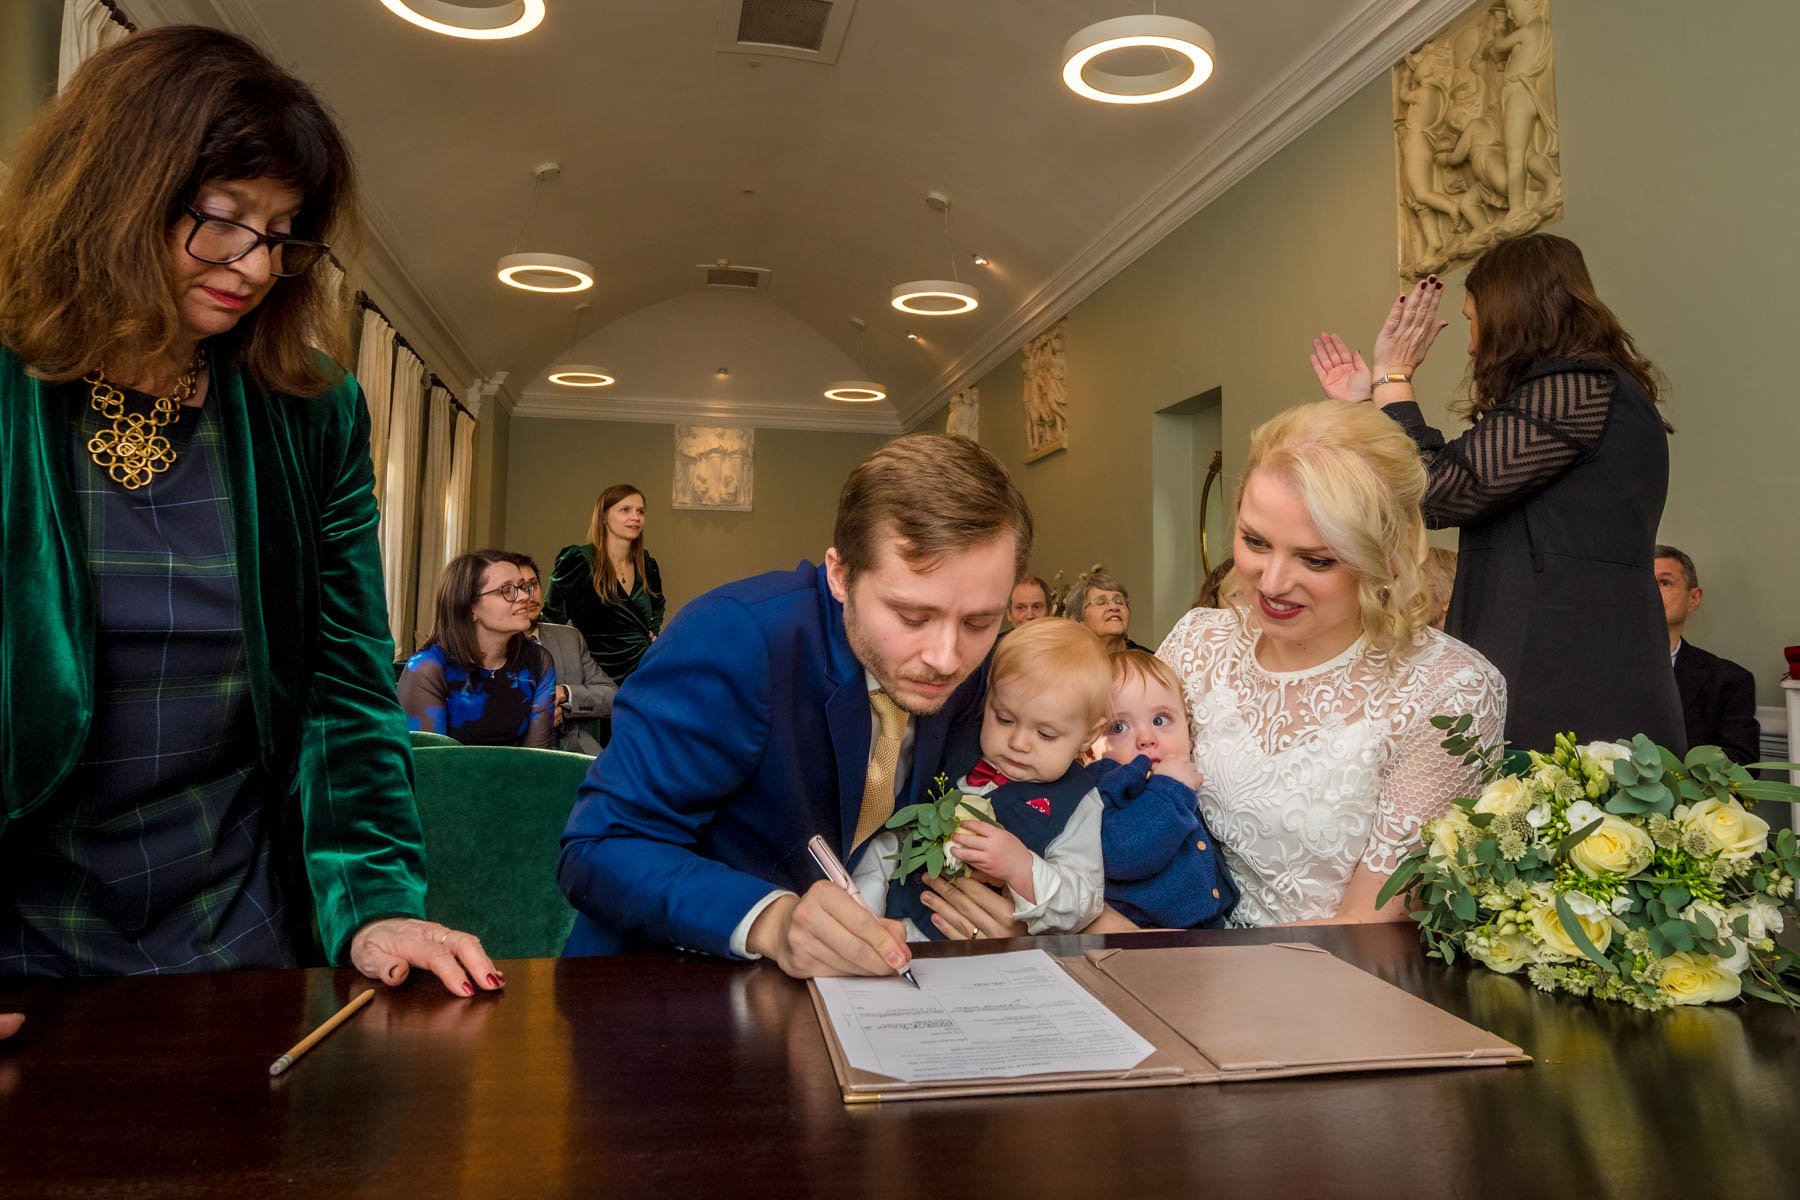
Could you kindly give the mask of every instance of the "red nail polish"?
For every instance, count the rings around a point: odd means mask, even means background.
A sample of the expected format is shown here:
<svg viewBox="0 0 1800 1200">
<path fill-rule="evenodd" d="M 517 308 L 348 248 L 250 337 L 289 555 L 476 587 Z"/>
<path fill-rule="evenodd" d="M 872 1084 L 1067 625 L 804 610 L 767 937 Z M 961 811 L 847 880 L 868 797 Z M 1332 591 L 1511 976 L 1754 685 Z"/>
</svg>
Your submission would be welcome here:
<svg viewBox="0 0 1800 1200">
<path fill-rule="evenodd" d="M 495 973 L 489 973 L 487 979 L 491 986 L 497 987 L 501 986 L 501 980 Z"/>
<path fill-rule="evenodd" d="M 461 986 L 464 993 L 470 996 L 474 995 L 475 990 L 472 984 L 465 980 Z"/>
</svg>

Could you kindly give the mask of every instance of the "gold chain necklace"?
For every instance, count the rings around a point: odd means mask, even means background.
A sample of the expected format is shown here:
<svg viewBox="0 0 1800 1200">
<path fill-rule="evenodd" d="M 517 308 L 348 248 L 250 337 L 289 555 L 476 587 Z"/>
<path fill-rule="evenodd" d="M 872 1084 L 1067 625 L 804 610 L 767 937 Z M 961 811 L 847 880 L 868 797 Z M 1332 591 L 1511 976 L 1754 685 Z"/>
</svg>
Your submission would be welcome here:
<svg viewBox="0 0 1800 1200">
<path fill-rule="evenodd" d="M 173 394 L 156 397 L 150 415 L 125 412 L 123 391 L 108 383 L 98 368 L 83 379 L 91 386 L 91 406 L 113 425 L 98 431 L 86 445 L 95 464 L 107 471 L 109 477 L 130 491 L 141 488 L 173 464 L 177 453 L 160 430 L 179 419 L 181 407 L 194 395 L 201 359 L 197 356 L 177 382 Z"/>
</svg>

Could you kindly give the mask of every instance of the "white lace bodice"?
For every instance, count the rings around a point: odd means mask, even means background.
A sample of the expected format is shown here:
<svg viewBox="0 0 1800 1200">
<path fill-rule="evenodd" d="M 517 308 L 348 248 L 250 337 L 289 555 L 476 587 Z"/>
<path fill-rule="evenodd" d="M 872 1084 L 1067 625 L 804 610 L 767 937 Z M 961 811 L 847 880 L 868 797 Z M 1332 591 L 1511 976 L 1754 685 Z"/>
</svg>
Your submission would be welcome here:
<svg viewBox="0 0 1800 1200">
<path fill-rule="evenodd" d="M 1357 864 L 1390 874 L 1427 820 L 1443 813 L 1473 782 L 1474 774 L 1440 748 L 1444 734 L 1429 723 L 1432 716 L 1472 714 L 1483 745 L 1500 739 L 1505 715 L 1505 687 L 1500 673 L 1475 650 L 1435 630 L 1428 630 L 1394 662 L 1361 640 L 1329 662 L 1300 672 L 1269 672 L 1255 658 L 1259 626 L 1248 613 L 1195 608 L 1176 625 L 1157 653 L 1182 679 L 1194 722 L 1195 762 L 1204 779 L 1198 793 L 1200 812 L 1222 847 L 1242 896 L 1230 920 L 1234 926 L 1259 926 L 1335 916 Z"/>
</svg>

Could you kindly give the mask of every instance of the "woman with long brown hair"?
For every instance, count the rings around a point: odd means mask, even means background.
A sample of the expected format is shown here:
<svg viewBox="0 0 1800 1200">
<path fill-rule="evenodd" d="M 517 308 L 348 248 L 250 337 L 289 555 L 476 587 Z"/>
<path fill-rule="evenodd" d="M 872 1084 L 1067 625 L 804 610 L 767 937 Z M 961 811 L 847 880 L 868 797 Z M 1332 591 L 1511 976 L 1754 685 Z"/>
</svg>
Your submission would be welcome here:
<svg viewBox="0 0 1800 1200">
<path fill-rule="evenodd" d="M 1485 654 L 1505 675 L 1510 697 L 1506 738 L 1521 749 L 1548 749 L 1558 731 L 1572 731 L 1582 740 L 1627 738 L 1639 732 L 1678 751 L 1686 746 L 1682 710 L 1665 654 L 1666 630 L 1651 562 L 1667 489 L 1670 427 L 1658 411 L 1659 375 L 1597 293 L 1580 250 L 1568 238 L 1536 233 L 1494 246 L 1467 275 L 1464 313 L 1470 323 L 1470 389 L 1461 411 L 1472 427 L 1451 442 L 1426 423 L 1414 399 L 1411 376 L 1446 323 L 1436 319 L 1443 285 L 1428 277 L 1395 302 L 1376 339 L 1370 367 L 1331 333 L 1314 342 L 1313 367 L 1329 397 L 1372 401 L 1406 429 L 1421 448 L 1430 479 L 1423 510 L 1431 528 L 1460 527 L 1457 568 L 1445 630 Z"/>
<path fill-rule="evenodd" d="M 0 878 L 0 974 L 86 975 L 286 966 L 327 958 L 394 985 L 422 966 L 460 995 L 501 985 L 477 938 L 423 919 L 424 870 L 404 717 L 392 689 L 366 408 L 355 381 L 308 345 L 329 323 L 319 259 L 355 223 L 355 176 L 348 148 L 317 96 L 243 40 L 214 29 L 170 26 L 136 34 L 93 56 L 15 148 L 0 205 L 0 679 Z"/>
<path fill-rule="evenodd" d="M 640 488 L 623 483 L 610 486 L 597 499 L 589 526 L 587 543 L 568 546 L 558 552 L 544 606 L 544 618 L 576 627 L 585 636 L 592 657 L 609 676 L 623 685 L 662 628 L 665 606 L 659 567 L 644 547 L 645 501 Z"/>
</svg>

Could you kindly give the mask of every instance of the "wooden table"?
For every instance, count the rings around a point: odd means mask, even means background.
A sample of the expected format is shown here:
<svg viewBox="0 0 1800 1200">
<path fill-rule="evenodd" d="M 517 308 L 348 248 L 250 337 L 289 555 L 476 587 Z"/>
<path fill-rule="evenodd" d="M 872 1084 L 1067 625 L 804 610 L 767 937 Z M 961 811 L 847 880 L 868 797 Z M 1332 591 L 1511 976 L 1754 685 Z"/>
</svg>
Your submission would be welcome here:
<svg viewBox="0 0 1800 1200">
<path fill-rule="evenodd" d="M 1765 1003 L 1648 1015 L 1538 994 L 1521 979 L 1425 960 L 1408 928 L 1331 927 L 1294 931 L 1133 936 L 1110 944 L 1181 944 L 1307 939 L 1516 1043 L 1538 1059 L 1532 1066 L 849 1107 L 841 1104 L 806 990 L 770 968 L 676 955 L 508 962 L 505 994 L 459 1001 L 422 979 L 382 996 L 278 1081 L 265 1074 L 271 1059 L 367 983 L 348 971 L 265 972 L 0 986 L 0 1007 L 30 1014 L 21 1036 L 0 1048 L 0 1195 L 263 1196 L 276 1195 L 717 1197 L 1155 1197 L 1701 1196 L 1754 1198 L 1800 1194 L 1791 1146 L 1800 1129 L 1800 1017 Z M 1039 943 L 1060 954 L 1100 944 L 1101 939 L 1059 938 Z"/>
</svg>

